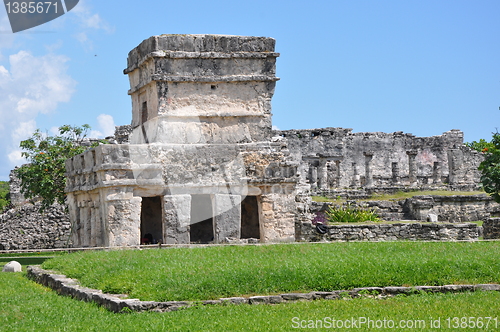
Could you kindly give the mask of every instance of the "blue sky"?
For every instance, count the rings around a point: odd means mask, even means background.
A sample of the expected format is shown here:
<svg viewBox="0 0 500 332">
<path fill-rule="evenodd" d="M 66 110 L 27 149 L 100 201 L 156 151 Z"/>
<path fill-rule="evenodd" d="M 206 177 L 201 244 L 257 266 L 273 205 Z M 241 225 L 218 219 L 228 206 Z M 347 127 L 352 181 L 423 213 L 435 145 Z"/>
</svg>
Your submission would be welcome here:
<svg viewBox="0 0 500 332">
<path fill-rule="evenodd" d="M 0 9 L 0 180 L 7 180 L 10 169 L 23 162 L 19 157 L 19 141 L 28 137 L 37 128 L 49 130 L 64 124 L 80 125 L 86 123 L 92 125 L 94 137 L 111 134 L 114 125 L 130 124 L 131 118 L 131 102 L 128 94 L 128 79 L 123 73 L 128 52 L 149 36 L 166 33 L 248 35 L 273 37 L 277 40 L 276 51 L 282 53 L 277 63 L 277 74 L 280 78 L 273 101 L 273 124 L 281 129 L 298 129 L 328 127 L 353 128 L 354 132 L 373 131 L 389 132 L 404 131 L 419 136 L 434 136 L 452 129 L 464 130 L 466 141 L 489 139 L 499 125 L 500 115 L 500 1 L 397 0 L 263 1 L 181 1 L 81 0 L 74 9 L 58 19 L 24 32 L 12 34 L 4 6 Z"/>
</svg>

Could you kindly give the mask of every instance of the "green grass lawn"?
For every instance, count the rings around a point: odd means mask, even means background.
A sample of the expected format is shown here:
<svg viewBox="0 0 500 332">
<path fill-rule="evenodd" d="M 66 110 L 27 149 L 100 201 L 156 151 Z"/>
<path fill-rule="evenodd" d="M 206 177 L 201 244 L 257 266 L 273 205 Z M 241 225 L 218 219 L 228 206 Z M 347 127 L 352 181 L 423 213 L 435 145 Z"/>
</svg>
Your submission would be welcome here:
<svg viewBox="0 0 500 332">
<path fill-rule="evenodd" d="M 43 252 L 31 252 L 29 253 L 0 253 L 0 270 L 6 264 L 11 261 L 16 261 L 20 263 L 24 268 L 29 265 L 40 265 L 46 260 L 54 257 L 60 255 L 65 254 L 61 252 L 41 253 Z"/>
<path fill-rule="evenodd" d="M 325 291 L 348 289 L 367 286 L 405 286 L 459 284 L 500 283 L 500 242 L 438 242 L 434 243 L 410 242 L 366 243 L 310 243 L 254 246 L 224 246 L 191 248 L 82 252 L 60 256 L 45 262 L 43 268 L 56 270 L 70 277 L 79 279 L 83 285 L 112 293 L 125 293 L 134 298 L 157 301 L 178 300 L 203 300 L 242 295 L 259 295 L 292 292 Z"/>
<path fill-rule="evenodd" d="M 476 331 L 498 331 L 500 327 L 500 292 L 488 292 L 402 296 L 390 299 L 378 299 L 364 298 L 348 300 L 318 301 L 290 303 L 275 305 L 249 305 L 201 306 L 168 313 L 146 313 L 114 314 L 91 303 L 80 302 L 67 297 L 58 296 L 56 293 L 29 280 L 22 274 L 0 273 L 0 330 L 12 332 L 23 331 L 65 331 L 98 332 L 177 331 L 293 331 L 299 325 L 317 324 L 317 320 L 329 322 L 333 319 L 345 321 L 362 317 L 375 321 L 393 321 L 395 325 L 403 321 L 423 321 L 426 326 L 410 331 L 438 331 L 430 328 L 430 321 L 441 320 L 441 331 L 457 331 L 453 328 L 447 328 L 447 318 L 478 317 L 492 317 L 497 319 L 489 322 L 488 328 L 484 327 Z M 356 331 L 375 331 L 365 325 L 349 330 Z M 406 331 L 401 329 L 375 329 L 379 331 Z M 348 331 L 344 329 L 328 329 L 323 330 Z M 457 329 L 471 331 L 475 329 Z"/>
</svg>

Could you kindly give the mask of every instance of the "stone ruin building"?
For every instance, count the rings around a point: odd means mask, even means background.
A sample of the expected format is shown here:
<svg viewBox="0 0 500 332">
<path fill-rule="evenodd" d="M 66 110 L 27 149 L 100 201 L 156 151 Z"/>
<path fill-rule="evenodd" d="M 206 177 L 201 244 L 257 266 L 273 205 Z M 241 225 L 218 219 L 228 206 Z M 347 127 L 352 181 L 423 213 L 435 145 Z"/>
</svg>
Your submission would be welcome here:
<svg viewBox="0 0 500 332">
<path fill-rule="evenodd" d="M 432 137 L 418 137 L 400 132 L 392 133 L 353 133 L 351 129 L 329 128 L 302 130 L 272 130 L 271 115 L 271 99 L 278 79 L 275 75 L 276 63 L 275 40 L 271 38 L 212 35 L 162 35 L 149 38 L 129 53 L 127 69 L 123 72 L 129 76 L 132 102 L 132 125 L 118 126 L 111 144 L 101 145 L 66 161 L 68 202 L 71 224 L 71 242 L 74 247 L 101 246 L 127 246 L 160 242 L 168 244 L 242 242 L 272 242 L 300 240 L 303 223 L 310 222 L 310 191 L 322 195 L 364 196 L 371 193 L 415 189 L 473 190 L 478 188 L 479 174 L 477 167 L 483 158 L 480 154 L 464 146 L 462 132 L 454 130 Z"/>
<path fill-rule="evenodd" d="M 286 138 L 291 153 L 296 160 L 301 160 L 300 174 L 310 185 L 313 192 L 326 194 L 331 193 L 343 193 L 357 189 L 368 193 L 379 192 L 393 192 L 410 189 L 443 190 L 460 190 L 469 191 L 479 189 L 480 174 L 478 167 L 483 158 L 480 153 L 464 145 L 462 132 L 458 130 L 451 130 L 439 136 L 427 137 L 419 137 L 401 132 L 389 133 L 352 133 L 352 129 L 336 128 L 324 128 L 320 129 L 275 131 L 275 135 Z"/>
<path fill-rule="evenodd" d="M 305 209 L 299 189 L 298 162 L 290 156 L 286 143 L 279 139 L 272 139 L 271 100 L 278 79 L 275 75 L 276 64 L 275 40 L 271 38 L 212 35 L 162 35 L 149 38 L 129 53 L 127 69 L 123 72 L 129 76 L 132 102 L 132 121 L 126 143 L 101 145 L 67 161 L 67 187 L 69 211 L 73 226 L 73 246 L 127 246 L 160 242 L 168 244 L 223 242 L 251 239 L 264 242 L 291 241 L 295 240 L 295 223 Z"/>
</svg>

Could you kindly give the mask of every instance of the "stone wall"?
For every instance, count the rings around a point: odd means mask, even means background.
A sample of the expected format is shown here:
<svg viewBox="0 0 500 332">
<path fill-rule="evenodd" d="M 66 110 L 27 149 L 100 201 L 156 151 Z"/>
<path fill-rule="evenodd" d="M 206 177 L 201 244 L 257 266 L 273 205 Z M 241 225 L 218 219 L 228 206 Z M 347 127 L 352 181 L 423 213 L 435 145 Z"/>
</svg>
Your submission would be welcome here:
<svg viewBox="0 0 500 332">
<path fill-rule="evenodd" d="M 427 220 L 430 214 L 437 216 L 437 220 L 441 221 L 456 222 L 463 222 L 485 220 L 490 217 L 500 215 L 500 204 L 496 203 L 491 197 L 484 194 L 479 195 L 464 195 L 442 196 L 435 195 L 417 196 L 407 199 L 404 203 L 404 208 L 405 214 L 409 219 L 420 220 Z"/>
<path fill-rule="evenodd" d="M 500 218 L 488 218 L 483 224 L 483 235 L 484 239 L 500 239 Z"/>
<path fill-rule="evenodd" d="M 387 221 L 408 220 L 430 221 L 430 215 L 434 215 L 435 221 L 452 222 L 450 223 L 486 220 L 491 217 L 500 216 L 500 204 L 496 203 L 491 197 L 484 194 L 478 195 L 454 195 L 448 196 L 434 195 L 416 196 L 402 200 L 397 201 L 391 200 L 382 200 L 364 201 L 350 200 L 345 203 L 354 208 L 368 209 L 372 210 L 378 214 L 380 218 Z M 311 206 L 311 212 L 313 213 L 326 211 L 332 205 L 340 205 L 328 202 L 324 203 L 313 202 Z"/>
<path fill-rule="evenodd" d="M 274 131 L 274 135 L 285 137 L 293 154 L 298 160 L 302 160 L 302 177 L 307 178 L 313 189 L 346 188 L 388 188 L 421 187 L 429 186 L 454 190 L 470 190 L 478 188 L 479 175 L 477 167 L 483 158 L 481 154 L 463 145 L 463 133 L 458 130 L 451 130 L 438 136 L 426 137 L 417 137 L 411 134 L 401 132 L 389 133 L 376 132 L 366 133 L 354 133 L 349 129 L 328 127 L 319 129 Z"/>
<path fill-rule="evenodd" d="M 312 223 L 303 223 L 300 227 L 300 236 L 296 239 L 299 241 L 314 242 L 323 241 L 412 241 L 420 240 L 437 241 L 455 241 L 460 240 L 473 241 L 478 239 L 479 235 L 479 228 L 476 224 L 470 223 L 453 224 L 441 223 L 405 223 L 383 224 L 378 223 L 364 224 L 328 225 L 326 234 L 321 234 Z"/>
<path fill-rule="evenodd" d="M 48 249 L 61 248 L 65 248 L 72 244 L 68 241 L 70 236 L 71 226 L 65 207 L 57 204 L 50 207 L 47 211 L 41 214 L 38 210 L 41 205 L 37 204 L 22 204 L 11 209 L 0 215 L 0 250 Z"/>
</svg>

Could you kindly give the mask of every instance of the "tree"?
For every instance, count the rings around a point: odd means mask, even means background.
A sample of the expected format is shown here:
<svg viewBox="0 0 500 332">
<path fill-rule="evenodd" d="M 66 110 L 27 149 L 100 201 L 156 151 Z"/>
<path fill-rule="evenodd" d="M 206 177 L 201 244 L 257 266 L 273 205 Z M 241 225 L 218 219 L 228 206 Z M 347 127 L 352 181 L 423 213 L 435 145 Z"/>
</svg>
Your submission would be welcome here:
<svg viewBox="0 0 500 332">
<path fill-rule="evenodd" d="M 480 163 L 479 169 L 481 172 L 481 178 L 480 180 L 483 188 L 487 193 L 491 195 L 496 202 L 500 203 L 500 133 L 493 133 L 493 137 L 490 143 L 483 140 L 479 142 L 472 142 L 475 143 L 482 144 L 482 146 L 477 145 L 475 149 L 482 152 L 485 156 L 484 161 Z"/>
<path fill-rule="evenodd" d="M 0 213 L 8 206 L 10 205 L 10 193 L 9 182 L 4 181 L 0 181 Z"/>
<path fill-rule="evenodd" d="M 23 149 L 22 156 L 28 160 L 29 164 L 24 165 L 16 170 L 16 175 L 21 181 L 21 191 L 27 199 L 41 198 L 41 210 L 44 210 L 55 202 L 64 204 L 66 195 L 65 190 L 66 181 L 65 174 L 65 161 L 70 158 L 85 151 L 90 147 L 81 144 L 90 129 L 89 125 L 85 124 L 81 127 L 75 126 L 65 125 L 58 128 L 60 135 L 52 136 L 42 133 L 38 128 L 30 138 L 21 142 L 19 146 Z M 100 143 L 96 142 L 91 147 L 97 146 Z"/>
<path fill-rule="evenodd" d="M 475 141 L 469 143 L 469 142 L 463 143 L 467 146 L 471 148 L 480 152 L 484 152 L 483 151 L 486 147 L 487 149 L 491 148 L 494 148 L 494 144 L 483 139 L 480 139 L 479 142 Z"/>
</svg>

